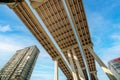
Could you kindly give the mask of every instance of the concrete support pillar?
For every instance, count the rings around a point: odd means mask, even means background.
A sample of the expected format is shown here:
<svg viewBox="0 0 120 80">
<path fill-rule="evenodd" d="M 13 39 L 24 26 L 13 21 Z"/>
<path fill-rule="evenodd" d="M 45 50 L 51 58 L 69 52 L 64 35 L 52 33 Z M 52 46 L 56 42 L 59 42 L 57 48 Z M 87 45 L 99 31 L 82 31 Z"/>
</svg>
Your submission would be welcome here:
<svg viewBox="0 0 120 80">
<path fill-rule="evenodd" d="M 80 67 L 79 62 L 75 52 L 73 48 L 72 49 L 73 57 L 75 61 L 78 71 L 80 80 L 85 80 L 85 79 L 81 66 Z"/>
<path fill-rule="evenodd" d="M 95 71 L 93 74 L 96 80 L 98 80 L 98 78 L 96 74 L 95 75 Z"/>
<path fill-rule="evenodd" d="M 89 46 L 87 46 L 87 48 L 90 52 L 94 58 L 98 63 L 102 69 L 106 74 L 110 80 L 117 80 L 113 74 L 112 73 L 102 61 L 95 53 L 91 47 Z"/>
<path fill-rule="evenodd" d="M 67 51 L 69 60 L 72 70 L 73 79 L 76 80 L 78 80 L 77 76 L 74 65 L 72 58 L 72 56 L 69 50 Z"/>
<path fill-rule="evenodd" d="M 56 58 L 55 62 L 54 73 L 54 80 L 58 80 L 58 60 Z"/>
</svg>

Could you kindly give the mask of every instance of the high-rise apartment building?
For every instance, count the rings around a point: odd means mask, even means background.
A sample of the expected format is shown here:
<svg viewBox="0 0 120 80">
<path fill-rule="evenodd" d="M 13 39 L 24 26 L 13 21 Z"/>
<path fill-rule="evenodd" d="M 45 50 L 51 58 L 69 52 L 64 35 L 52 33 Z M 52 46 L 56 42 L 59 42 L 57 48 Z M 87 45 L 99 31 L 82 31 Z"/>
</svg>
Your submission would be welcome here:
<svg viewBox="0 0 120 80">
<path fill-rule="evenodd" d="M 16 52 L 14 55 L 7 63 L 0 71 L 0 80 L 29 80 L 31 75 L 36 61 L 38 56 L 39 52 L 38 48 L 35 46 L 31 46 L 17 51 Z"/>
<path fill-rule="evenodd" d="M 114 59 L 108 62 L 109 68 L 117 79 L 118 80 L 120 80 L 120 57 L 115 59 Z"/>
</svg>

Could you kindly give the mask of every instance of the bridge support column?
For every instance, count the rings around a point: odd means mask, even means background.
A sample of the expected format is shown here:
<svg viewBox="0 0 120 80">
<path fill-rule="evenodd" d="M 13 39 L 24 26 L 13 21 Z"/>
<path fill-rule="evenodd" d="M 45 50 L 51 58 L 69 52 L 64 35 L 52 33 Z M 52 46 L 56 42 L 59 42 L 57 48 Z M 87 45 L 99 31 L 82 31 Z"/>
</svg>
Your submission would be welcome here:
<svg viewBox="0 0 120 80">
<path fill-rule="evenodd" d="M 77 67 L 80 80 L 85 80 L 85 79 L 81 66 L 80 67 L 79 62 L 75 52 L 73 48 L 72 47 L 72 51 L 73 57 L 75 61 Z"/>
<path fill-rule="evenodd" d="M 72 56 L 69 50 L 67 51 L 69 60 L 72 70 L 73 79 L 76 80 L 78 80 L 77 76 L 74 65 L 72 58 Z"/>
<path fill-rule="evenodd" d="M 117 80 L 113 74 L 112 73 L 102 61 L 95 53 L 92 48 L 93 47 L 87 46 L 87 48 L 90 52 L 94 58 L 98 63 L 102 69 L 106 74 L 110 80 Z"/>
<path fill-rule="evenodd" d="M 54 80 L 58 80 L 58 59 L 53 60 L 55 61 L 54 74 Z"/>
<path fill-rule="evenodd" d="M 95 73 L 94 71 L 93 74 L 96 80 L 98 80 L 98 78 L 96 74 Z"/>
</svg>

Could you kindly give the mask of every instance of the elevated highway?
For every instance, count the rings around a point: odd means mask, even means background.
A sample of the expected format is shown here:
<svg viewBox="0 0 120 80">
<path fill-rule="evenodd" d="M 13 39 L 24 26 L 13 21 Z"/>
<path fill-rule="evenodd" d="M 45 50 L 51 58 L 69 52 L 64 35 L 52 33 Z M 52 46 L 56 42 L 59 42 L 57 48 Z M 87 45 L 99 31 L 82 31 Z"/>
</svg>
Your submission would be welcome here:
<svg viewBox="0 0 120 80">
<path fill-rule="evenodd" d="M 116 80 L 116 79 L 111 72 L 107 67 L 95 53 L 93 49 L 93 44 L 91 39 L 89 30 L 82 1 L 83 0 L 30 0 L 31 5 L 35 10 L 44 23 L 58 45 L 69 63 L 69 64 L 71 68 L 70 69 L 66 62 L 57 49 L 46 32 L 41 25 L 39 21 L 34 14 L 28 5 L 26 1 L 22 0 L 20 2 L 16 1 L 7 5 L 14 11 L 23 22 L 26 26 L 33 34 L 40 43 L 45 49 L 51 57 L 55 62 L 55 73 L 54 80 L 58 80 L 58 65 L 65 75 L 67 79 L 68 80 L 98 80 L 97 75 L 95 60 L 96 60 L 103 70 L 106 73 L 110 80 Z"/>
</svg>

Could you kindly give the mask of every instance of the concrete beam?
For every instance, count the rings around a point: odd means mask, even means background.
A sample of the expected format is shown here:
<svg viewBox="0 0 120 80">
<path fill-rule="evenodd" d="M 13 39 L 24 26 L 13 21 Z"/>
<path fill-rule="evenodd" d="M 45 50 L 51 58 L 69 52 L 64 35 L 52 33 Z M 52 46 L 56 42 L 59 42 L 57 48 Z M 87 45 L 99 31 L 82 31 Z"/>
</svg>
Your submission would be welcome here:
<svg viewBox="0 0 120 80">
<path fill-rule="evenodd" d="M 39 7 L 41 5 L 47 1 L 49 0 L 30 0 L 30 3 L 31 5 L 34 9 Z"/>
<path fill-rule="evenodd" d="M 95 72 L 93 74 L 96 80 L 98 80 L 98 78 Z"/>
<path fill-rule="evenodd" d="M 75 69 L 74 62 L 73 64 L 72 56 L 70 52 L 70 50 L 67 50 L 69 60 L 72 70 L 73 79 L 76 80 L 78 80 L 77 75 Z"/>
<path fill-rule="evenodd" d="M 72 47 L 72 51 L 73 57 L 75 61 L 76 65 L 78 69 L 79 76 L 80 80 L 85 80 L 85 79 L 82 69 L 80 65 L 77 57 L 75 52 L 73 48 Z"/>
<path fill-rule="evenodd" d="M 55 62 L 54 73 L 54 80 L 58 80 L 58 60 L 56 58 Z"/>
<path fill-rule="evenodd" d="M 87 48 L 90 52 L 94 58 L 98 63 L 102 69 L 106 74 L 110 80 L 117 80 L 113 74 L 112 73 L 102 61 L 96 54 L 93 50 L 92 47 L 88 46 L 87 47 Z"/>
</svg>

